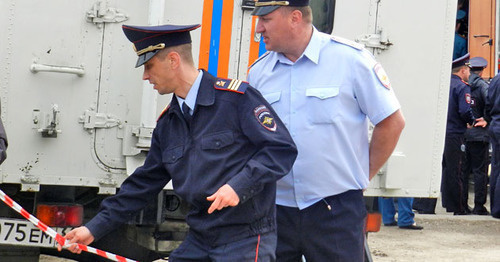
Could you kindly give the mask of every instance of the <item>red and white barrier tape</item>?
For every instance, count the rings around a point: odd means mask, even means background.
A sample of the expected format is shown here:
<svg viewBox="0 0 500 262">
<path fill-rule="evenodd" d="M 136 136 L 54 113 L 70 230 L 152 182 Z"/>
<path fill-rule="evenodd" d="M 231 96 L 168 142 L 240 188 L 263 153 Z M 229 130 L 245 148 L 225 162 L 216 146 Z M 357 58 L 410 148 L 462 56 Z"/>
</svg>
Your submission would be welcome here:
<svg viewBox="0 0 500 262">
<path fill-rule="evenodd" d="M 1 190 L 0 191 L 0 199 L 10 207 L 16 211 L 36 226 L 41 230 L 54 239 L 64 248 L 66 247 L 66 239 L 59 234 L 53 229 L 49 227 L 25 210 L 19 204 L 14 201 Z M 120 256 L 107 252 L 88 246 L 80 244 L 77 244 L 80 249 L 87 252 L 92 253 L 111 260 L 119 262 L 139 262 Z"/>
</svg>

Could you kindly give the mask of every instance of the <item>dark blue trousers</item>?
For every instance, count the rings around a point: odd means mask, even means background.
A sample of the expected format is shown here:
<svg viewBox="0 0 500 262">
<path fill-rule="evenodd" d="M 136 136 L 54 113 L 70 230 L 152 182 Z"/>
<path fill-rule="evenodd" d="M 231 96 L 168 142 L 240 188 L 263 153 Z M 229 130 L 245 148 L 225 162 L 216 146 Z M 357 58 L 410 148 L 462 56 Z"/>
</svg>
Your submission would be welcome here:
<svg viewBox="0 0 500 262">
<path fill-rule="evenodd" d="M 464 209 L 468 209 L 468 199 L 469 183 L 468 183 L 470 174 L 472 174 L 474 183 L 474 207 L 483 208 L 487 200 L 488 189 L 487 191 L 488 180 L 489 152 L 489 143 L 480 141 L 466 141 L 466 154 L 463 171 L 463 178 L 462 178 L 464 189 L 462 193 L 462 203 Z"/>
<path fill-rule="evenodd" d="M 277 237 L 275 231 L 264 234 L 250 237 L 223 245 L 219 246 L 211 246 L 196 238 L 190 232 L 186 238 L 179 247 L 172 252 L 169 258 L 169 262 L 244 262 L 271 262 L 275 261 L 275 254 Z"/>
<path fill-rule="evenodd" d="M 490 182 L 490 200 L 491 214 L 493 217 L 500 218 L 500 131 L 498 132 L 491 130 L 490 131 L 492 150 L 491 172 L 490 179 L 489 184 Z"/>
<path fill-rule="evenodd" d="M 277 262 L 300 262 L 303 255 L 308 262 L 334 262 L 339 261 L 362 262 L 364 258 L 364 246 L 365 236 L 364 232 L 366 216 L 366 208 L 361 190 L 352 190 L 341 194 L 328 197 L 303 210 L 296 208 L 281 206 L 277 205 L 278 236 Z"/>
<path fill-rule="evenodd" d="M 442 204 L 446 209 L 447 212 L 465 212 L 462 195 L 464 190 L 462 170 L 462 163 L 465 157 L 465 153 L 461 147 L 464 141 L 464 136 L 456 134 L 446 134 L 445 141 L 442 164 L 442 178 L 441 182 Z"/>
</svg>

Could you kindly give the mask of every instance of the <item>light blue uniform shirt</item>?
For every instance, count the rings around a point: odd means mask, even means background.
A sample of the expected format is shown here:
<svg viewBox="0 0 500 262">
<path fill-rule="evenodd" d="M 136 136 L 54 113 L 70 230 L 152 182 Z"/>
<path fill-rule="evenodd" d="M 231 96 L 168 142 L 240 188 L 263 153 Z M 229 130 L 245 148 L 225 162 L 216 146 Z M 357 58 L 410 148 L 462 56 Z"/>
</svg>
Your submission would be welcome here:
<svg viewBox="0 0 500 262">
<path fill-rule="evenodd" d="M 181 112 L 182 110 L 182 104 L 185 102 L 190 109 L 190 115 L 192 115 L 193 114 L 196 103 L 197 96 L 201 81 L 203 74 L 204 73 L 200 70 L 199 69 L 199 73 L 196 79 L 188 92 L 185 99 L 180 98 L 176 95 L 178 102 L 181 107 Z"/>
<path fill-rule="evenodd" d="M 358 190 L 366 188 L 369 182 L 369 152 L 368 119 L 375 125 L 398 110 L 400 106 L 388 81 L 383 78 L 384 74 L 382 68 L 368 51 L 345 44 L 343 40 L 332 40 L 331 36 L 320 32 L 314 28 L 312 37 L 302 56 L 294 63 L 280 53 L 270 52 L 253 65 L 248 76 L 249 83 L 261 92 L 278 114 L 287 127 L 298 148 L 298 156 L 291 172 L 278 182 L 276 204 L 304 209 L 326 197 L 339 194 L 349 190 Z"/>
</svg>

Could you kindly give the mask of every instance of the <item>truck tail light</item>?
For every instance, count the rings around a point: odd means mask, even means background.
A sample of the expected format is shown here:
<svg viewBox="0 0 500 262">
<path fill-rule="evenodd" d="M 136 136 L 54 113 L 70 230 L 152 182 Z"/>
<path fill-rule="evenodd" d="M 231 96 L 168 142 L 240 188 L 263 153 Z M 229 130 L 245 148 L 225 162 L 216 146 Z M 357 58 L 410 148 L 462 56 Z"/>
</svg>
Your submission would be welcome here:
<svg viewBox="0 0 500 262">
<path fill-rule="evenodd" d="M 378 232 L 380 229 L 382 220 L 381 215 L 380 213 L 376 212 L 372 213 L 368 213 L 366 220 L 366 232 Z"/>
<path fill-rule="evenodd" d="M 82 225 L 83 219 L 83 207 L 80 205 L 60 205 L 39 204 L 37 207 L 37 211 L 36 215 L 38 219 L 47 225 L 53 227 L 74 227 Z"/>
</svg>

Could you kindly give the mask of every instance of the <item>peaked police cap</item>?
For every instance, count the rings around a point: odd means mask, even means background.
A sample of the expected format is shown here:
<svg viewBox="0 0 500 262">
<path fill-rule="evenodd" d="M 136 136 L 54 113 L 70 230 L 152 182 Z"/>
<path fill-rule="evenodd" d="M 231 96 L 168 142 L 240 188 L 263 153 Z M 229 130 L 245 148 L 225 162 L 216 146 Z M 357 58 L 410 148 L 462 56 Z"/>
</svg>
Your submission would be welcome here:
<svg viewBox="0 0 500 262">
<path fill-rule="evenodd" d="M 131 41 L 138 56 L 136 67 L 141 66 L 153 57 L 157 53 L 161 50 L 167 47 L 191 43 L 190 31 L 202 26 L 198 24 L 193 25 L 171 25 L 149 26 L 137 26 L 123 25 L 122 28 L 127 38 Z"/>
<path fill-rule="evenodd" d="M 293 0 L 283 1 L 261 0 L 256 0 L 255 3 L 255 8 L 253 12 L 252 11 L 252 15 L 256 16 L 260 16 L 268 14 L 272 12 L 280 7 L 285 6 L 308 6 L 309 4 L 309 0 Z"/>
<path fill-rule="evenodd" d="M 482 69 L 486 68 L 488 63 L 486 59 L 478 56 L 479 57 L 474 57 L 469 60 L 469 67 L 471 67 L 473 69 Z"/>
<path fill-rule="evenodd" d="M 465 55 L 454 60 L 453 60 L 452 64 L 452 68 L 455 68 L 466 65 L 470 65 L 468 63 L 470 55 L 469 53 L 465 54 Z"/>
</svg>

